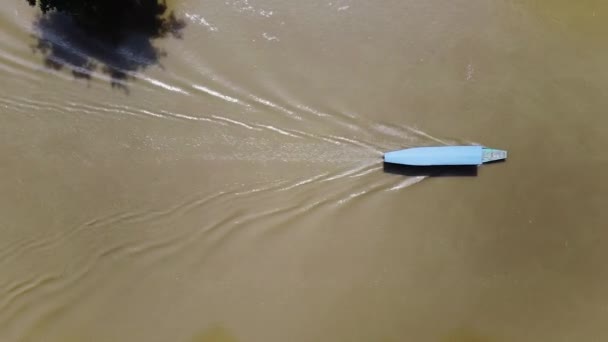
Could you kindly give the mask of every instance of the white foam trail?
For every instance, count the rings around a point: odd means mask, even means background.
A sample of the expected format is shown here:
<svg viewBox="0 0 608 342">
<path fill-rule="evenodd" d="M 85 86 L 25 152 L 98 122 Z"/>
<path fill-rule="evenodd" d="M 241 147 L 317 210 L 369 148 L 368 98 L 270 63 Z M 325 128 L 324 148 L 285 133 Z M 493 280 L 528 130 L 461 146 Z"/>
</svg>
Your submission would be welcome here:
<svg viewBox="0 0 608 342">
<path fill-rule="evenodd" d="M 275 185 L 273 185 L 269 187 L 268 186 L 249 190 L 235 193 L 234 196 L 250 195 L 251 194 L 272 189 Z M 279 186 L 284 184 L 288 182 L 285 180 L 279 180 L 279 181 L 272 182 L 276 184 Z"/>
<path fill-rule="evenodd" d="M 326 117 L 331 116 L 311 108 L 303 105 L 298 105 L 297 108 L 301 110 L 305 111 L 320 117 Z"/>
<path fill-rule="evenodd" d="M 354 174 L 368 167 L 371 164 L 367 164 L 362 166 L 342 173 L 323 180 L 320 182 L 326 182 L 341 178 Z"/>
<path fill-rule="evenodd" d="M 375 130 L 383 134 L 401 139 L 407 139 L 412 137 L 405 136 L 403 135 L 408 134 L 402 130 L 398 128 L 392 127 L 382 124 L 377 124 L 373 125 L 374 130 Z"/>
<path fill-rule="evenodd" d="M 109 104 L 106 106 L 112 108 L 110 109 L 103 107 L 93 106 L 85 104 L 86 103 L 66 102 L 70 105 L 75 108 L 79 108 L 80 107 L 88 109 L 92 111 L 111 113 L 113 114 L 118 113 L 124 114 L 132 116 L 140 117 L 142 116 L 132 111 L 132 109 L 124 106 L 116 106 Z"/>
<path fill-rule="evenodd" d="M 342 145 L 342 143 L 338 141 L 333 140 L 329 138 L 323 137 L 321 137 L 322 140 L 336 145 Z"/>
<path fill-rule="evenodd" d="M 298 120 L 302 120 L 302 118 L 296 115 L 294 112 L 287 109 L 271 102 L 253 95 L 249 95 L 253 100 L 257 102 L 278 110 L 289 115 L 294 118 Z"/>
<path fill-rule="evenodd" d="M 190 95 L 191 94 L 178 87 L 169 85 L 158 80 L 143 76 L 141 76 L 142 79 L 148 82 L 157 86 L 165 89 L 171 91 L 184 94 L 186 95 Z"/>
<path fill-rule="evenodd" d="M 224 126 L 227 126 L 227 124 L 223 122 L 221 122 L 207 118 L 203 117 L 190 116 L 190 115 L 175 113 L 168 112 L 163 110 L 162 112 L 166 114 L 167 115 L 182 119 L 190 120 L 195 121 L 202 121 L 209 122 L 217 124 Z"/>
<path fill-rule="evenodd" d="M 347 197 L 338 201 L 338 204 L 343 204 L 350 201 L 355 198 L 365 194 L 367 193 L 367 189 L 362 191 L 351 194 Z"/>
<path fill-rule="evenodd" d="M 382 169 L 382 167 L 376 167 L 362 172 L 358 174 L 350 175 L 350 178 L 356 178 L 361 177 L 363 176 L 371 173 Z"/>
<path fill-rule="evenodd" d="M 272 16 L 274 13 L 274 12 L 270 10 L 271 11 L 267 10 L 260 10 L 259 13 L 260 15 L 268 18 Z"/>
<path fill-rule="evenodd" d="M 315 181 L 316 180 L 321 178 L 327 176 L 327 173 L 323 173 L 325 174 L 318 175 L 314 177 L 310 178 L 294 184 L 288 187 L 282 188 L 277 191 L 285 191 L 290 190 L 299 186 L 301 186 Z"/>
<path fill-rule="evenodd" d="M 194 84 L 192 87 L 208 94 L 219 98 L 229 102 L 236 103 L 241 103 L 238 99 L 225 95 L 213 90 L 203 86 Z"/>
<path fill-rule="evenodd" d="M 200 24 L 206 27 L 211 31 L 215 32 L 219 30 L 217 27 L 211 24 L 203 17 L 197 14 L 194 14 L 186 13 L 185 16 L 192 21 Z"/>
<path fill-rule="evenodd" d="M 267 40 L 270 41 L 279 41 L 279 38 L 275 36 L 272 36 L 265 32 L 264 32 L 262 36 Z"/>
<path fill-rule="evenodd" d="M 261 127 L 262 127 L 276 132 L 280 134 L 296 138 L 300 138 L 299 136 L 295 135 L 280 129 L 274 127 L 269 125 L 257 124 L 255 125 Z"/>
<path fill-rule="evenodd" d="M 426 176 L 416 176 L 407 179 L 401 182 L 386 191 L 393 191 L 405 188 L 415 184 L 418 183 L 426 178 Z"/>
<path fill-rule="evenodd" d="M 151 112 L 143 109 L 141 109 L 138 111 L 147 115 L 160 118 L 166 119 L 168 118 L 164 115 L 163 115 L 156 113 Z"/>
<path fill-rule="evenodd" d="M 213 115 L 212 117 L 218 120 L 220 120 L 232 123 L 233 124 L 238 125 L 245 128 L 252 130 L 259 130 L 259 128 L 253 127 L 242 122 L 226 118 L 218 116 Z"/>
</svg>

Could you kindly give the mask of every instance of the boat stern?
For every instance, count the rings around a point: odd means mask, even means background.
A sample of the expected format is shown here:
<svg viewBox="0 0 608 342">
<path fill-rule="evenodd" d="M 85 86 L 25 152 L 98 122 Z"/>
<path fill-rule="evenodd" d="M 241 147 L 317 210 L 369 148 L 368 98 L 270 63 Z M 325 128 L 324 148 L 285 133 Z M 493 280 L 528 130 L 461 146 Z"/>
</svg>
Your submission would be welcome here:
<svg viewBox="0 0 608 342">
<path fill-rule="evenodd" d="M 482 162 L 485 163 L 489 163 L 503 160 L 507 159 L 507 151 L 503 150 L 488 148 L 484 148 L 482 154 Z"/>
</svg>

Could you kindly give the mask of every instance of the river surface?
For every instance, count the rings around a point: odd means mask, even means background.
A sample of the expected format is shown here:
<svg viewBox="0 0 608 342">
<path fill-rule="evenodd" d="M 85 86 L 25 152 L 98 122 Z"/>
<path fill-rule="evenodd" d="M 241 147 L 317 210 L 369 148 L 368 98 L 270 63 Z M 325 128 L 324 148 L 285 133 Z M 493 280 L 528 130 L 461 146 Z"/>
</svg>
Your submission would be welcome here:
<svg viewBox="0 0 608 342">
<path fill-rule="evenodd" d="M 378 342 L 608 341 L 608 209 L 608 93 L 608 4 L 602 1 L 504 0 L 324 0 L 298 1 L 248 0 L 173 1 L 168 5 L 185 24 L 180 36 L 154 40 L 151 46 L 134 37 L 113 50 L 99 48 L 60 17 L 45 21 L 23 0 L 5 0 L 0 10 L 0 316 L 0 341 L 17 341 Z M 438 177 L 384 169 L 381 153 L 410 146 L 481 144 L 510 151 L 507 162 L 481 166 L 476 175 Z"/>
</svg>

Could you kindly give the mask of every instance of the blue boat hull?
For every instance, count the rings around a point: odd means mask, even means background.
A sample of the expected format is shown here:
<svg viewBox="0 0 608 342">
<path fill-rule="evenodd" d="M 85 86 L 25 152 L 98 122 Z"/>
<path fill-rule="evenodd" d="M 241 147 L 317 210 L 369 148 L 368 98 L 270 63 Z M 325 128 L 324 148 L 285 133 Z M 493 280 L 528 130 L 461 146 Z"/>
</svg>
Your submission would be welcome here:
<svg viewBox="0 0 608 342">
<path fill-rule="evenodd" d="M 396 164 L 416 166 L 430 166 L 453 165 L 480 165 L 484 163 L 506 159 L 507 155 L 506 151 L 487 148 L 483 146 L 439 146 L 435 147 L 418 147 L 388 152 L 384 154 L 384 162 Z"/>
</svg>

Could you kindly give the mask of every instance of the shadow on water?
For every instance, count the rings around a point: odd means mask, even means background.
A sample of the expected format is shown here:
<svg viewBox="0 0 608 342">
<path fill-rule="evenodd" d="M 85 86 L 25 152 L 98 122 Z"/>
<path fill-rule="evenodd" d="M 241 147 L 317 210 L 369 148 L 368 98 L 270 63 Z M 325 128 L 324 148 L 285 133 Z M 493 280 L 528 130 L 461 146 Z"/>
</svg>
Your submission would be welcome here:
<svg viewBox="0 0 608 342">
<path fill-rule="evenodd" d="M 166 52 L 154 46 L 154 40 L 170 36 L 181 39 L 185 21 L 177 18 L 173 12 L 167 13 L 167 5 L 156 0 L 106 0 L 101 10 L 93 13 L 51 10 L 38 16 L 34 24 L 36 42 L 32 47 L 34 52 L 42 54 L 45 66 L 54 70 L 69 69 L 75 78 L 90 80 L 93 74 L 97 72 L 107 75 L 112 86 L 128 92 L 127 81 L 132 80 L 135 73 L 154 65 L 161 66 L 160 59 L 166 56 Z"/>
<path fill-rule="evenodd" d="M 445 177 L 473 177 L 478 175 L 478 167 L 466 165 L 464 166 L 410 166 L 388 163 L 384 163 L 383 170 L 387 173 L 409 176 Z"/>
</svg>

